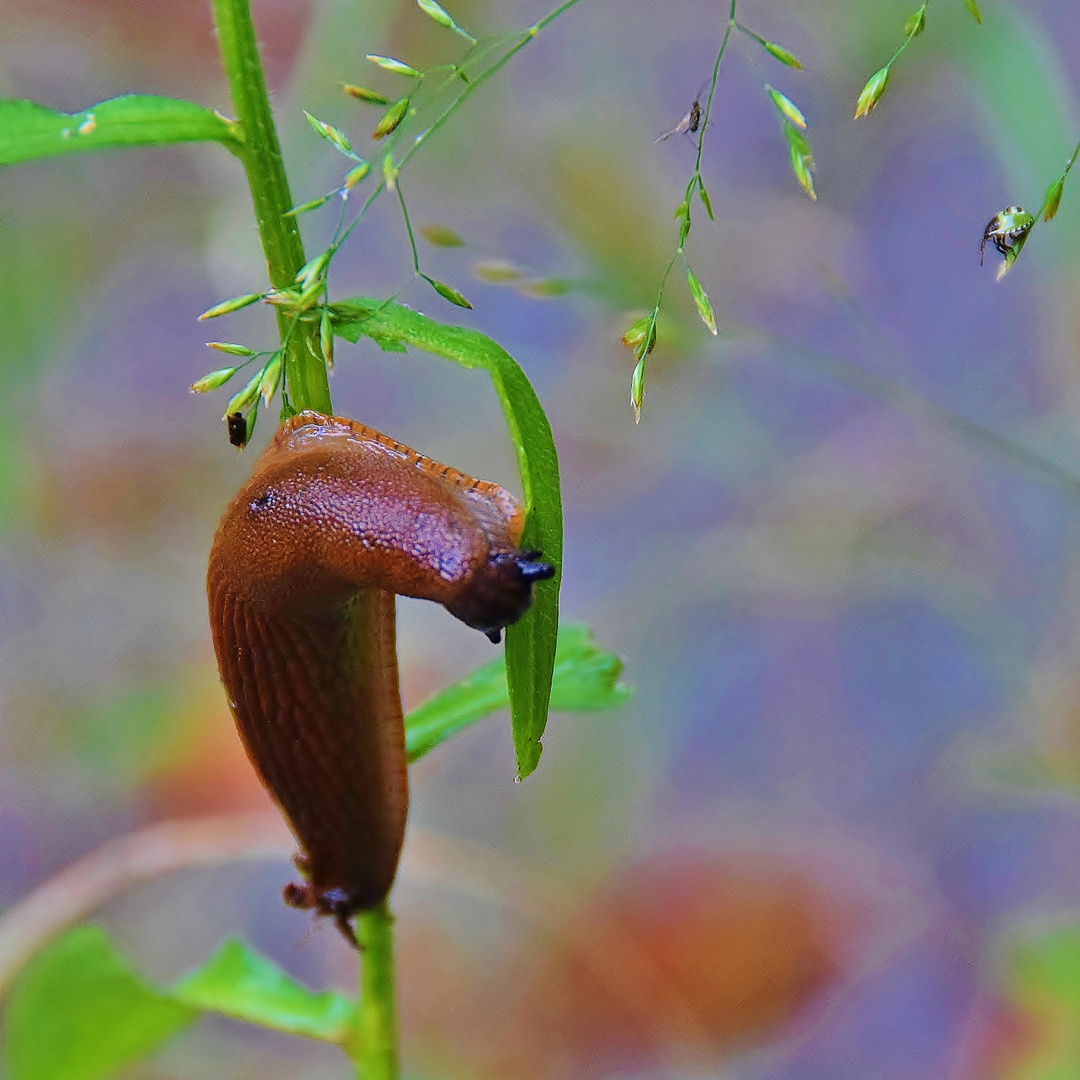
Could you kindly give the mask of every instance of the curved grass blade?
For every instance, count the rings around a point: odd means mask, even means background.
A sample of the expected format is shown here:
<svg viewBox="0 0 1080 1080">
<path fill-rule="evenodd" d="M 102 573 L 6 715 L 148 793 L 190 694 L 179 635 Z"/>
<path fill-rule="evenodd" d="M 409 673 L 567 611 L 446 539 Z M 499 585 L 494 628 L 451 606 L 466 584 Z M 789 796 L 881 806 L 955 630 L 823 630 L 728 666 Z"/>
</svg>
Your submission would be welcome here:
<svg viewBox="0 0 1080 1080">
<path fill-rule="evenodd" d="M 491 339 L 471 329 L 441 324 L 401 304 L 360 297 L 331 305 L 335 333 L 355 343 L 362 336 L 372 337 L 382 348 L 410 346 L 449 359 L 465 367 L 487 369 L 500 401 L 517 457 L 527 519 L 520 543 L 523 549 L 539 549 L 556 568 L 554 583 L 538 586 L 530 611 L 506 631 L 505 659 L 519 779 L 535 770 L 542 751 L 541 739 L 547 720 L 558 627 L 558 599 L 563 549 L 561 497 L 557 454 L 547 417 L 524 371 L 504 349 Z"/>
</svg>

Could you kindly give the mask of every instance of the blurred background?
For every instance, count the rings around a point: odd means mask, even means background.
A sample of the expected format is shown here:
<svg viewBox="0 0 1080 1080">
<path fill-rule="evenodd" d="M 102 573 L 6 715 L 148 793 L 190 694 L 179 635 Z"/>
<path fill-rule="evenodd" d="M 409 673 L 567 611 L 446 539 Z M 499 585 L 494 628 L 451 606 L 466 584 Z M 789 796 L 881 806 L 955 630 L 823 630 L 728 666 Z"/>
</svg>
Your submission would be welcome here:
<svg viewBox="0 0 1080 1080">
<path fill-rule="evenodd" d="M 702 165 L 717 222 L 697 208 L 687 253 L 718 314 L 718 338 L 701 328 L 678 270 L 671 278 L 639 427 L 627 403 L 634 356 L 617 339 L 648 308 L 677 239 L 672 212 L 694 167 L 690 138 L 652 139 L 678 122 L 709 75 L 728 10 L 722 0 L 586 0 L 546 29 L 419 154 L 401 177 L 415 224 L 452 228 L 468 247 L 421 247 L 422 269 L 466 293 L 476 310 L 461 313 L 415 282 L 399 208 L 382 198 L 333 267 L 334 295 L 389 295 L 491 334 L 524 365 L 549 413 L 561 455 L 567 527 L 563 611 L 623 657 L 636 696 L 619 712 L 551 718 L 539 772 L 517 786 L 507 717 L 480 723 L 416 765 L 406 865 L 396 890 L 406 1075 L 436 1080 L 710 1076 L 746 1080 L 1016 1080 L 1077 1075 L 1080 899 L 1080 377 L 1080 174 L 1001 284 L 977 256 L 985 221 L 1011 203 L 1034 210 L 1080 136 L 1080 23 L 1071 0 L 984 0 L 981 28 L 956 0 L 938 0 L 870 118 L 851 121 L 859 88 L 896 48 L 915 0 L 741 0 L 739 21 L 798 54 L 808 70 L 792 71 L 737 34 L 724 60 Z M 273 346 L 272 315 L 255 307 L 207 328 L 194 317 L 220 299 L 266 287 L 241 169 L 219 146 L 49 160 L 0 172 L 0 361 L 6 402 L 0 456 L 0 905 L 9 906 L 98 844 L 157 820 L 268 806 L 233 732 L 211 653 L 202 580 L 215 522 L 274 426 L 266 415 L 243 456 L 226 444 L 222 396 L 192 397 L 186 386 L 220 362 L 207 337 Z M 172 0 L 19 0 L 4 7 L 0 92 L 73 111 L 130 91 L 186 96 L 230 113 L 206 4 Z M 457 57 L 457 42 L 408 0 L 255 0 L 253 7 L 297 203 L 340 184 L 344 163 L 304 122 L 302 108 L 345 129 L 361 152 L 380 113 L 343 97 L 342 81 L 398 90 L 363 54 L 391 53 L 421 68 Z M 332 929 L 280 903 L 292 867 L 284 857 L 171 875 L 131 890 L 96 914 L 147 974 L 168 980 L 200 962 L 226 934 L 241 934 L 312 986 L 355 986 L 355 958 Z M 332 384 L 336 409 L 469 473 L 518 488 L 512 451 L 487 377 L 420 354 L 386 353 L 341 345 Z M 336 1050 L 206 1020 L 133 1075 L 160 1080 L 346 1077 Z M 400 652 L 407 706 L 493 656 L 489 643 L 431 604 L 399 601 Z M 811 204 L 794 180 L 765 82 L 790 95 L 808 117 L 819 200 Z M 548 10 L 536 0 L 455 0 L 448 10 L 478 36 L 527 26 Z M 493 261 L 575 287 L 553 298 L 490 282 Z M 311 251 L 327 242 L 337 217 L 332 207 L 302 219 Z"/>
</svg>

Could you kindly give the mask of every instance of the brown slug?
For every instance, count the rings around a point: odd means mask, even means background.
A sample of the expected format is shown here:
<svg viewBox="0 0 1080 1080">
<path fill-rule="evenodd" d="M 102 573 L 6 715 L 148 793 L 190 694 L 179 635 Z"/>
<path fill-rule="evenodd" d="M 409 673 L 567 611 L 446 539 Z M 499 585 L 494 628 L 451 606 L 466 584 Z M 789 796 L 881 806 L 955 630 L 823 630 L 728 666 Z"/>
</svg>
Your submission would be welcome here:
<svg viewBox="0 0 1080 1080">
<path fill-rule="evenodd" d="M 517 549 L 525 518 L 514 497 L 498 485 L 470 478 L 351 420 L 305 411 L 286 421 L 225 513 L 212 544 L 207 579 L 212 635 L 220 671 L 237 727 L 255 769 L 287 819 L 302 849 L 295 861 L 306 881 L 285 886 L 286 903 L 334 917 L 343 934 L 355 944 L 349 917 L 382 901 L 391 889 L 403 840 L 408 800 L 403 716 L 397 674 L 394 594 L 432 599 L 497 643 L 503 627 L 517 620 L 530 605 L 533 584 L 555 574 L 536 552 Z"/>
</svg>

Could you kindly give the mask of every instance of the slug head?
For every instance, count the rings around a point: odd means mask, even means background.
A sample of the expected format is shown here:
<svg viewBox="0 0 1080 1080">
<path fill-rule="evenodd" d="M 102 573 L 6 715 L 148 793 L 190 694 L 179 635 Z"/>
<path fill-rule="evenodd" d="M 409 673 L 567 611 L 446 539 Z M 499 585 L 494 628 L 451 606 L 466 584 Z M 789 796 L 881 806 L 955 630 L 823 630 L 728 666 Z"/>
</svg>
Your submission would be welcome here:
<svg viewBox="0 0 1080 1080">
<path fill-rule="evenodd" d="M 500 643 L 502 628 L 515 622 L 525 613 L 531 603 L 533 583 L 555 577 L 555 566 L 540 561 L 541 551 L 504 551 L 491 553 L 486 562 L 476 570 L 466 594 L 446 604 L 447 610 L 467 625 L 484 632 L 493 643 Z"/>
</svg>

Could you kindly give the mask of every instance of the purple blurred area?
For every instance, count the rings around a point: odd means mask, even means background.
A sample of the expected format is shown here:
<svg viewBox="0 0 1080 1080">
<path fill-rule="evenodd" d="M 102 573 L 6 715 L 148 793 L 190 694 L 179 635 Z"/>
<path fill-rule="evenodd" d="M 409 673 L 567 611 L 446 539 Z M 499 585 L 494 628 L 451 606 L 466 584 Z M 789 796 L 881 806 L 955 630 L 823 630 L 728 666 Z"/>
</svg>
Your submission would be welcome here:
<svg viewBox="0 0 1080 1080">
<path fill-rule="evenodd" d="M 701 166 L 717 221 L 696 205 L 687 254 L 718 315 L 718 338 L 700 326 L 678 266 L 670 279 L 639 426 L 627 402 L 634 358 L 618 337 L 650 304 L 678 236 L 672 212 L 695 165 L 691 139 L 651 140 L 677 122 L 712 69 L 727 3 L 587 0 L 550 25 L 417 156 L 400 178 L 414 222 L 453 228 L 467 248 L 419 247 L 423 270 L 465 292 L 476 310 L 453 309 L 416 280 L 397 204 L 381 198 L 333 267 L 334 296 L 401 294 L 429 315 L 490 333 L 523 364 L 547 409 L 560 450 L 567 530 L 562 613 L 622 656 L 636 696 L 618 713 L 552 716 L 539 772 L 518 786 L 505 715 L 460 735 L 413 768 L 411 854 L 396 891 L 407 1075 L 485 1080 L 707 1076 L 761 1080 L 978 1080 L 1008 1077 L 1025 1032 L 995 977 L 997 943 L 1022 921 L 1080 911 L 1080 701 L 1079 176 L 1001 283 L 996 252 L 977 258 L 985 221 L 1013 202 L 1034 210 L 1080 136 L 1080 25 L 1073 0 L 984 0 L 980 28 L 957 0 L 939 0 L 871 117 L 850 119 L 861 86 L 898 46 L 911 3 L 828 0 L 740 1 L 739 21 L 797 53 L 808 70 L 789 70 L 737 33 L 724 59 Z M 205 611 L 204 562 L 217 519 L 274 426 L 266 414 L 242 457 L 225 441 L 222 395 L 189 396 L 187 385 L 221 363 L 207 337 L 272 347 L 273 316 L 255 307 L 208 326 L 194 318 L 216 301 L 266 286 L 241 168 L 218 146 L 47 160 L 0 171 L 0 363 L 6 405 L 0 455 L 0 904 L 10 905 L 106 839 L 172 816 L 269 807 L 238 746 L 214 667 Z M 229 112 L 207 5 L 176 0 L 23 0 L 4 11 L 0 92 L 72 110 L 133 90 L 188 97 Z M 407 0 L 253 0 L 296 203 L 340 184 L 344 161 L 305 124 L 302 108 L 344 129 L 363 154 L 379 113 L 340 94 L 342 81 L 397 89 L 363 54 L 394 54 L 422 68 L 455 57 L 456 42 Z M 353 987 L 355 960 L 333 930 L 281 905 L 285 859 L 175 874 L 130 891 L 96 915 L 151 977 L 174 978 L 237 933 L 312 985 Z M 340 347 L 332 382 L 335 408 L 440 460 L 518 491 L 513 451 L 487 377 L 418 353 L 383 353 L 367 342 Z M 206 1020 L 136 1075 L 173 1080 L 346 1076 L 334 1050 Z M 429 604 L 399 602 L 399 650 L 407 706 L 493 657 L 489 643 Z M 765 82 L 791 96 L 808 117 L 819 200 L 813 204 L 796 184 Z M 547 11 L 537 0 L 463 0 L 446 8 L 478 36 L 527 26 Z M 495 260 L 582 287 L 547 300 L 480 280 L 474 268 Z M 334 206 L 303 219 L 310 252 L 330 239 Z"/>
</svg>

